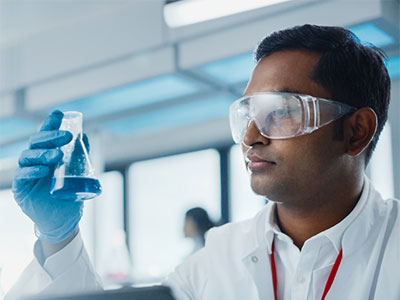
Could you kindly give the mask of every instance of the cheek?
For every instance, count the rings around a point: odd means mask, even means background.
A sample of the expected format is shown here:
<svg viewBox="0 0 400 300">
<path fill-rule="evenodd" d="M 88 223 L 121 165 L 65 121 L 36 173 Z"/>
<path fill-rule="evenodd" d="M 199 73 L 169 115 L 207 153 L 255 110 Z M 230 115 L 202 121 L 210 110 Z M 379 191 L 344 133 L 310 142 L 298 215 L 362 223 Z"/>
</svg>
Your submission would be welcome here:
<svg viewBox="0 0 400 300">
<path fill-rule="evenodd" d="M 286 171 L 294 175 L 299 176 L 299 173 L 303 173 L 306 176 L 312 176 L 313 178 L 317 178 L 330 171 L 332 167 L 335 167 L 337 160 L 340 155 L 340 143 L 332 139 L 331 131 L 325 132 L 323 131 L 319 132 L 317 131 L 312 134 L 296 138 L 288 142 L 291 144 L 281 148 L 282 157 L 285 158 Z"/>
</svg>

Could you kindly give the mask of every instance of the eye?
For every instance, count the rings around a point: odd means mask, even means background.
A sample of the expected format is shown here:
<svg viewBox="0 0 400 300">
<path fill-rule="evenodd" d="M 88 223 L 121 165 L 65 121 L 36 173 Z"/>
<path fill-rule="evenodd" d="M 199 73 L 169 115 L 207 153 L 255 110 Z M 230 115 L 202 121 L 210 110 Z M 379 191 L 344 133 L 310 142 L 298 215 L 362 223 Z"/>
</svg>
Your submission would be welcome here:
<svg viewBox="0 0 400 300">
<path fill-rule="evenodd" d="M 285 118 L 290 116 L 287 109 L 278 109 L 270 113 L 270 116 L 276 118 Z"/>
<path fill-rule="evenodd" d="M 271 128 L 279 128 L 285 124 L 286 124 L 286 121 L 291 119 L 291 113 L 288 109 L 282 108 L 281 109 L 277 109 L 271 112 L 266 116 L 265 121 L 265 126 Z"/>
</svg>

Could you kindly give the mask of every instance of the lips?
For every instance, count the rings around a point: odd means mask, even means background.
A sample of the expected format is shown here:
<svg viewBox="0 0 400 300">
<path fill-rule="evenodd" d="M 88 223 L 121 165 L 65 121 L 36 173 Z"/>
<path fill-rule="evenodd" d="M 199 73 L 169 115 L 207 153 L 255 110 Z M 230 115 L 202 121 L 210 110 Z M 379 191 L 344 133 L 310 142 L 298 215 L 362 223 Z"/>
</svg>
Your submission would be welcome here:
<svg viewBox="0 0 400 300">
<path fill-rule="evenodd" d="M 246 156 L 246 163 L 248 168 L 252 171 L 261 171 L 272 167 L 277 164 L 273 161 L 260 157 L 260 156 L 253 153 L 248 153 Z"/>
</svg>

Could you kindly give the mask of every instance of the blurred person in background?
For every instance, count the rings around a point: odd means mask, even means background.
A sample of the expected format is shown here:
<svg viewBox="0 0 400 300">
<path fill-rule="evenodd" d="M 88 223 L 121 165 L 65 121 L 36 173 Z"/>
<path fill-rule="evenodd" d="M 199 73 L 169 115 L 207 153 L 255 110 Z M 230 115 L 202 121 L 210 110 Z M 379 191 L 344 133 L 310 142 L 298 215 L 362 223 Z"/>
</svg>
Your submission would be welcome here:
<svg viewBox="0 0 400 300">
<path fill-rule="evenodd" d="M 205 243 L 205 237 L 208 230 L 215 226 L 215 225 L 210 219 L 208 214 L 206 210 L 200 207 L 195 207 L 190 209 L 185 213 L 184 228 L 184 234 L 185 238 L 192 238 L 194 246 L 193 247 L 192 254 L 204 247 Z"/>
<path fill-rule="evenodd" d="M 356 300 L 375 299 L 400 300 L 400 215 L 399 200 L 393 199 L 384 200 L 365 175 L 365 171 L 387 118 L 390 98 L 390 79 L 384 63 L 385 57 L 379 49 L 361 44 L 355 35 L 345 28 L 325 26 L 303 25 L 275 32 L 263 39 L 255 51 L 256 65 L 243 96 L 230 106 L 230 123 L 234 141 L 241 144 L 253 191 L 268 198 L 268 203 L 254 218 L 210 229 L 206 245 L 172 272 L 163 283 L 172 289 L 176 298 L 181 300 L 306 299 L 349 299 Z M 54 201 L 49 195 L 52 170 L 63 155 L 59 148 L 72 140 L 69 132 L 59 130 L 63 113 L 56 111 L 47 118 L 40 131 L 31 138 L 30 147 L 21 154 L 13 185 L 15 199 L 26 215 L 34 221 L 38 239 L 34 248 L 35 257 L 8 295 L 7 300 L 16 299 L 27 293 L 66 293 L 101 288 L 101 284 L 88 257 L 78 227 L 83 211 L 83 202 Z"/>
</svg>

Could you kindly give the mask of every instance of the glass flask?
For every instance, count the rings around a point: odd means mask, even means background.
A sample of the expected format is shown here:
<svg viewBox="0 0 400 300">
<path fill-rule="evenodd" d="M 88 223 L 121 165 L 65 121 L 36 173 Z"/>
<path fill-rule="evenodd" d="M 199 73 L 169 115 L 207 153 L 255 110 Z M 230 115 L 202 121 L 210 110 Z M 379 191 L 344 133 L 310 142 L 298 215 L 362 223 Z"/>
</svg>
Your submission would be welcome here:
<svg viewBox="0 0 400 300">
<path fill-rule="evenodd" d="M 64 154 L 62 161 L 59 162 L 55 169 L 50 192 L 51 196 L 58 199 L 79 201 L 86 200 L 96 197 L 101 193 L 101 186 L 99 180 L 95 177 L 94 170 L 91 163 L 87 149 L 83 141 L 82 124 L 82 113 L 75 111 L 70 111 L 65 113 L 59 130 L 65 130 L 71 132 L 73 136 L 71 142 L 60 148 Z"/>
</svg>

